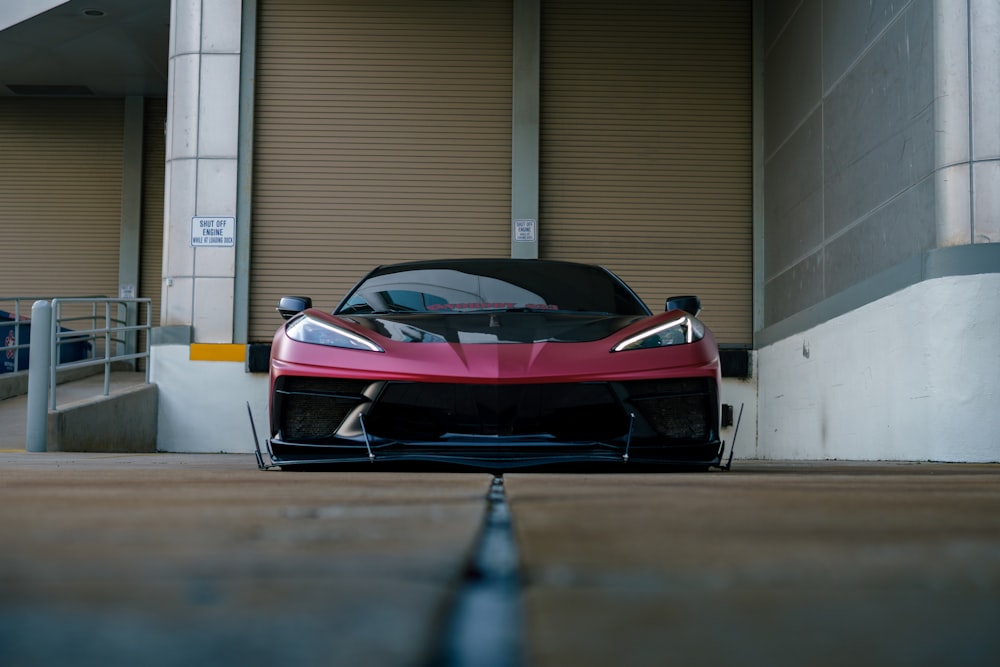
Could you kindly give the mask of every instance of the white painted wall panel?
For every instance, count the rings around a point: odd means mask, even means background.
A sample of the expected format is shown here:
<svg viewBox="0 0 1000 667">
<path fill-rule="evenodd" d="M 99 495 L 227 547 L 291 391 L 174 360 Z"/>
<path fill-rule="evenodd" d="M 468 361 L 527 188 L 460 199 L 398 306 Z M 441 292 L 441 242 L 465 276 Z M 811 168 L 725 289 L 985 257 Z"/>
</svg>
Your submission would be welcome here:
<svg viewBox="0 0 1000 667">
<path fill-rule="evenodd" d="M 851 312 L 759 350 L 760 407 L 759 411 L 758 456 L 772 459 L 921 460 L 983 462 L 1000 462 L 1000 382 L 1000 356 L 997 352 L 1000 311 L 1000 273 L 940 278 L 919 283 Z"/>
</svg>

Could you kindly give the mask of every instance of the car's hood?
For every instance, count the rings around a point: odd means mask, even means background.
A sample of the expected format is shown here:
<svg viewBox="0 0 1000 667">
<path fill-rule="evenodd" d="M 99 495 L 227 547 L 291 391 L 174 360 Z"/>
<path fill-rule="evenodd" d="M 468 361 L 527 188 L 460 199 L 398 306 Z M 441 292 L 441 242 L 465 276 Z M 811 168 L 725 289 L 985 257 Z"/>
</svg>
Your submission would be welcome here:
<svg viewBox="0 0 1000 667">
<path fill-rule="evenodd" d="M 474 344 L 562 342 L 589 342 L 603 339 L 644 317 L 599 314 L 546 311 L 512 312 L 493 312 L 431 313 L 404 313 L 340 316 L 383 336 L 397 342 L 445 342 Z"/>
</svg>

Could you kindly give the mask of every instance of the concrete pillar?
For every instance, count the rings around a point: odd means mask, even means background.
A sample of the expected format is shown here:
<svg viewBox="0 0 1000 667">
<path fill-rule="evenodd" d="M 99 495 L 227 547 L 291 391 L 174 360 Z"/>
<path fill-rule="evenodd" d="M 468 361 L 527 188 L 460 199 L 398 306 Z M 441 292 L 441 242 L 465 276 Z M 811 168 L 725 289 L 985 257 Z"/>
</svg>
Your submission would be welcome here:
<svg viewBox="0 0 1000 667">
<path fill-rule="evenodd" d="M 161 325 L 168 327 L 187 326 L 192 328 L 191 342 L 232 343 L 235 261 L 241 27 L 241 1 L 172 0 L 169 54 L 169 83 L 166 154 L 166 190 Z M 225 231 L 226 242 L 206 245 L 200 237 L 198 225 L 208 219 Z"/>
<path fill-rule="evenodd" d="M 540 13 L 539 0 L 514 0 L 513 108 L 512 147 L 511 257 L 537 259 L 540 233 L 538 218 L 539 202 L 540 46 Z"/>
</svg>

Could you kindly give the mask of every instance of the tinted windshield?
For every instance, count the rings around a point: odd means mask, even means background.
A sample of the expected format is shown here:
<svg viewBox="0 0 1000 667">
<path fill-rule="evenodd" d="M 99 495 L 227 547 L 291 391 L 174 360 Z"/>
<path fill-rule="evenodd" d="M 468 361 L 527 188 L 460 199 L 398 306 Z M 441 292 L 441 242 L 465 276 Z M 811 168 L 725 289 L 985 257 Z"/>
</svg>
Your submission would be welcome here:
<svg viewBox="0 0 1000 667">
<path fill-rule="evenodd" d="M 397 265 L 376 270 L 360 283 L 337 309 L 337 313 L 435 312 L 450 313 L 460 312 L 526 310 L 602 313 L 622 315 L 647 315 L 648 311 L 635 294 L 610 272 L 595 266 L 534 260 L 465 260 L 457 261 Z"/>
</svg>

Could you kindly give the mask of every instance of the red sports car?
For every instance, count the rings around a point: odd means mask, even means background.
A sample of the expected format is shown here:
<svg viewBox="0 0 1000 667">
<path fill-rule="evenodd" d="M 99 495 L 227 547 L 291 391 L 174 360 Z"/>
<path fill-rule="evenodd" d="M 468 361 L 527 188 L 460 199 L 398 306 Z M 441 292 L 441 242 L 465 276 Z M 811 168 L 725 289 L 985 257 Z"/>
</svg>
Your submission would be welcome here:
<svg viewBox="0 0 1000 667">
<path fill-rule="evenodd" d="M 665 464 L 704 468 L 720 464 L 724 444 L 720 440 L 720 363 L 717 345 L 710 330 L 696 316 L 700 304 L 695 296 L 668 299 L 665 312 L 654 315 L 621 279 L 599 266 L 541 260 L 468 259 L 413 262 L 375 268 L 348 293 L 332 314 L 312 308 L 309 297 L 282 297 L 278 310 L 287 321 L 277 330 L 271 348 L 268 451 L 272 465 L 286 467 L 359 462 L 423 461 L 458 464 L 499 472 L 511 468 L 582 462 Z"/>
</svg>

